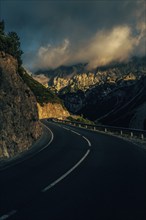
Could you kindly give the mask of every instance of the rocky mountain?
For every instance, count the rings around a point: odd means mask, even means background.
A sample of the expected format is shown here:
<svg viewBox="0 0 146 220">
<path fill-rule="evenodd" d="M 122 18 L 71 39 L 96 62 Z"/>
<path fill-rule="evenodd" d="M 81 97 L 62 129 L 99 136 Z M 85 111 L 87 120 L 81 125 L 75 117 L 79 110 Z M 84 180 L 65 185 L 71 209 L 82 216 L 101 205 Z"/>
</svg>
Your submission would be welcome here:
<svg viewBox="0 0 146 220">
<path fill-rule="evenodd" d="M 84 103 L 80 109 L 78 110 L 78 114 L 83 114 L 85 118 L 86 117 L 99 123 L 103 124 L 107 124 L 113 126 L 130 127 L 139 129 L 143 129 L 145 128 L 146 112 L 144 109 L 144 107 L 146 103 L 146 76 L 143 76 L 142 78 L 132 83 L 125 84 L 125 85 L 113 88 L 110 92 L 106 91 L 107 87 L 101 86 L 97 88 L 95 88 L 89 91 L 85 94 L 85 98 Z"/>
<path fill-rule="evenodd" d="M 48 86 L 55 90 L 55 91 L 60 93 L 60 92 L 64 94 L 70 92 L 75 92 L 79 90 L 85 91 L 91 88 L 105 83 L 114 84 L 118 84 L 118 85 L 123 83 L 123 81 L 133 81 L 140 78 L 145 72 L 146 71 L 145 69 L 146 57 L 139 58 L 137 57 L 133 57 L 129 62 L 125 63 L 114 63 L 107 66 L 102 67 L 98 67 L 98 68 L 92 71 L 87 70 L 86 68 L 87 64 L 79 64 L 70 66 L 65 66 L 57 67 L 59 68 L 53 70 L 43 71 L 42 70 L 38 71 L 34 74 L 34 77 L 41 75 L 47 77 L 48 79 Z"/>
<path fill-rule="evenodd" d="M 3 52 L 0 52 L 0 157 L 7 157 L 12 156 L 26 149 L 32 145 L 34 141 L 38 139 L 42 133 L 42 128 L 38 120 L 38 113 L 37 108 L 36 99 L 33 94 L 29 87 L 25 84 L 23 80 L 18 73 L 18 64 L 16 60 L 12 56 L 7 54 Z"/>
<path fill-rule="evenodd" d="M 44 76 L 48 77 L 48 86 L 52 89 L 54 89 L 59 96 L 63 99 L 66 107 L 71 113 L 76 114 L 84 114 L 82 115 L 90 120 L 95 121 L 99 123 L 117 126 L 133 127 L 138 128 L 143 128 L 144 126 L 146 116 L 143 110 L 145 105 L 146 99 L 145 89 L 146 65 L 146 57 L 133 57 L 129 62 L 125 63 L 113 63 L 108 66 L 100 67 L 93 71 L 87 71 L 86 64 L 74 65 L 71 67 L 62 67 L 52 70 L 41 72 Z M 135 121 L 139 121 L 138 117 L 142 119 L 140 123 Z M 143 112 L 143 116 L 138 112 Z"/>
</svg>

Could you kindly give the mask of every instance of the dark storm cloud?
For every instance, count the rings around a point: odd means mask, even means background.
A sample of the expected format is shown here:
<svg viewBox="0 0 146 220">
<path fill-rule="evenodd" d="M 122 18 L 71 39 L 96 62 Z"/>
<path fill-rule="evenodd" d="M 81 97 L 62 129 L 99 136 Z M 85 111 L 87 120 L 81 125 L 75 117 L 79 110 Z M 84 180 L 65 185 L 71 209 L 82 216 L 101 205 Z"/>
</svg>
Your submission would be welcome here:
<svg viewBox="0 0 146 220">
<path fill-rule="evenodd" d="M 128 51 L 124 52 L 123 53 L 125 58 L 132 53 L 136 44 L 140 45 L 142 43 L 134 41 L 134 36 L 142 34 L 142 28 L 145 29 L 144 25 L 145 19 L 144 15 L 145 5 L 144 1 L 113 1 L 109 0 L 105 1 L 45 1 L 42 0 L 38 1 L 24 0 L 26 1 L 17 0 L 10 1 L 6 0 L 1 0 L 1 17 L 5 19 L 7 30 L 13 30 L 17 32 L 21 38 L 22 43 L 22 47 L 25 53 L 24 58 L 25 63 L 29 66 L 37 66 L 36 62 L 41 66 L 46 68 L 52 63 L 52 67 L 73 62 L 84 61 L 90 62 L 90 59 L 95 60 L 95 66 L 96 64 L 96 59 L 94 58 L 100 56 L 93 49 L 94 45 L 100 40 L 102 46 L 102 43 L 108 47 L 108 39 L 106 38 L 106 34 L 110 35 L 110 40 L 116 39 L 116 30 L 121 31 L 121 35 L 126 33 L 127 38 L 123 42 L 133 42 Z M 139 49 L 140 53 L 144 53 L 144 47 L 142 44 Z M 122 43 L 123 38 L 119 37 L 118 40 L 119 44 Z M 97 46 L 97 48 L 101 54 L 101 49 Z M 103 43 L 102 41 L 101 30 L 103 35 Z M 84 56 L 90 52 L 89 56 Z M 84 48 L 89 51 L 83 51 Z M 109 56 L 109 52 L 105 55 Z M 128 53 L 127 56 L 124 53 Z M 104 59 L 104 53 L 103 55 L 103 61 Z"/>
</svg>

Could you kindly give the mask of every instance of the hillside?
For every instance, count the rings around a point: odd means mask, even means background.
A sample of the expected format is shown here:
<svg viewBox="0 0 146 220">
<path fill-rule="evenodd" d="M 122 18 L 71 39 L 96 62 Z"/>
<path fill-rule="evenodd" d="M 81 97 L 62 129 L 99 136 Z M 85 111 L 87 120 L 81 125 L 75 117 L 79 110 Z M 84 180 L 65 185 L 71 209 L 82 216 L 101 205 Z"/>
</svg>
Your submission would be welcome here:
<svg viewBox="0 0 146 220">
<path fill-rule="evenodd" d="M 39 118 L 48 118 L 52 117 L 57 118 L 61 118 L 69 116 L 69 114 L 64 105 L 62 100 L 61 99 L 57 97 L 57 95 L 48 88 L 46 88 L 41 84 L 35 80 L 29 75 L 27 73 L 24 68 L 20 67 L 22 68 L 19 70 L 20 77 L 21 76 L 24 81 L 29 87 L 35 96 L 36 97 L 38 110 Z"/>
<path fill-rule="evenodd" d="M 39 138 L 42 133 L 42 129 L 40 124 L 38 120 L 38 114 L 37 109 L 36 100 L 33 94 L 27 85 L 22 80 L 17 72 L 18 66 L 18 62 L 12 56 L 7 54 L 3 52 L 0 52 L 0 111 L 0 157 L 9 157 L 14 155 L 27 149 Z"/>
<path fill-rule="evenodd" d="M 86 71 L 86 64 L 74 65 L 70 67 L 62 67 L 52 70 L 42 72 L 46 78 L 48 76 L 48 84 L 51 89 L 54 89 L 61 99 L 63 99 L 66 107 L 71 113 L 76 114 L 83 114 L 84 117 L 99 123 L 118 126 L 132 127 L 137 128 L 142 128 L 146 117 L 144 113 L 140 120 L 141 120 L 141 123 L 138 123 L 140 113 L 145 111 L 139 110 L 144 108 L 145 104 L 145 92 L 146 62 L 146 57 L 133 57 L 129 62 L 125 63 L 113 63 L 107 66 L 99 67 L 93 71 Z M 61 72 L 62 68 L 63 70 L 62 75 Z"/>
<path fill-rule="evenodd" d="M 135 82 L 135 84 L 121 87 L 117 88 L 111 92 L 102 97 L 102 98 L 98 96 L 98 91 L 94 91 L 94 95 L 93 93 L 89 93 L 87 98 L 86 96 L 86 103 L 83 108 L 79 109 L 79 113 L 81 113 L 88 118 L 94 120 L 99 123 L 106 124 L 114 126 L 129 127 L 143 129 L 144 127 L 144 121 L 146 118 L 146 112 L 142 111 L 140 114 L 140 107 L 141 106 L 145 105 L 146 101 L 146 77 L 144 77 L 138 81 Z M 138 119 L 141 114 L 141 121 L 142 122 L 138 123 L 139 119 Z M 133 123 L 130 122 L 133 121 Z M 97 98 L 92 98 L 95 97 Z"/>
<path fill-rule="evenodd" d="M 35 80 L 26 72 L 24 68 L 21 67 L 21 69 L 19 69 L 19 73 L 22 78 L 24 81 L 30 88 L 34 94 L 36 98 L 38 103 L 42 106 L 46 103 L 50 102 L 51 103 L 57 103 L 62 104 L 61 100 L 49 89 L 47 89 L 41 84 Z"/>
</svg>

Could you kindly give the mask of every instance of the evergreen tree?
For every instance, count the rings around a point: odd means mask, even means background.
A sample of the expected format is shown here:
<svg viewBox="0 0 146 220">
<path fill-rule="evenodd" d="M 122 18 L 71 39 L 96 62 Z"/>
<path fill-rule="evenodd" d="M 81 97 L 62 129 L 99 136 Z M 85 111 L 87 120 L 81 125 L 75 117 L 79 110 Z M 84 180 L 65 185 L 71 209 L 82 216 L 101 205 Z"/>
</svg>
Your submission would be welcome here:
<svg viewBox="0 0 146 220">
<path fill-rule="evenodd" d="M 4 29 L 5 25 L 3 20 L 1 21 L 0 22 L 0 49 L 1 51 L 5 51 L 6 41 L 5 32 L 4 34 Z"/>
<path fill-rule="evenodd" d="M 22 63 L 21 56 L 23 53 L 21 49 L 20 48 L 20 39 L 17 34 L 16 32 L 9 32 L 8 35 L 8 44 L 10 47 L 8 49 L 8 53 L 14 56 L 18 61 L 19 66 L 21 66 Z"/>
<path fill-rule="evenodd" d="M 4 35 L 5 24 L 3 19 L 1 22 L 0 20 L 0 35 Z"/>
<path fill-rule="evenodd" d="M 5 27 L 5 24 L 3 20 L 1 21 L 0 22 L 0 51 L 3 51 L 11 55 L 17 59 L 19 67 L 22 65 L 22 61 L 21 56 L 23 53 L 20 47 L 20 39 L 17 34 L 16 32 L 9 32 L 7 35 L 4 31 Z"/>
</svg>

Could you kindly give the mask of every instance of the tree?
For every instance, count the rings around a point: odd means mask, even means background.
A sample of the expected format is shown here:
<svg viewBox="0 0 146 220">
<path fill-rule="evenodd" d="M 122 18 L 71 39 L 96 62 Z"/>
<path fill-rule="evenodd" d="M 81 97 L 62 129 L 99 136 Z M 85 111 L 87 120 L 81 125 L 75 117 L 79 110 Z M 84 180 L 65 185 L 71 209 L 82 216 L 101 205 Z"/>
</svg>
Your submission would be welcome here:
<svg viewBox="0 0 146 220">
<path fill-rule="evenodd" d="M 17 34 L 16 32 L 9 32 L 8 35 L 8 46 L 10 46 L 6 49 L 8 49 L 8 53 L 14 56 L 18 61 L 19 66 L 21 66 L 22 62 L 21 56 L 23 53 L 21 49 L 20 48 L 20 39 Z"/>
<path fill-rule="evenodd" d="M 4 35 L 5 24 L 3 19 L 1 22 L 0 20 L 0 35 Z"/>
<path fill-rule="evenodd" d="M 4 51 L 4 52 L 9 54 L 13 56 L 13 57 L 17 59 L 19 68 L 22 64 L 22 60 L 21 57 L 23 53 L 20 47 L 20 39 L 17 34 L 16 32 L 10 32 L 7 34 L 4 32 L 5 26 L 4 20 L 0 21 L 0 51 Z"/>
<path fill-rule="evenodd" d="M 0 20 L 0 49 L 1 51 L 5 51 L 6 41 L 4 30 L 5 26 L 4 21 L 3 19 L 1 22 Z"/>
</svg>

